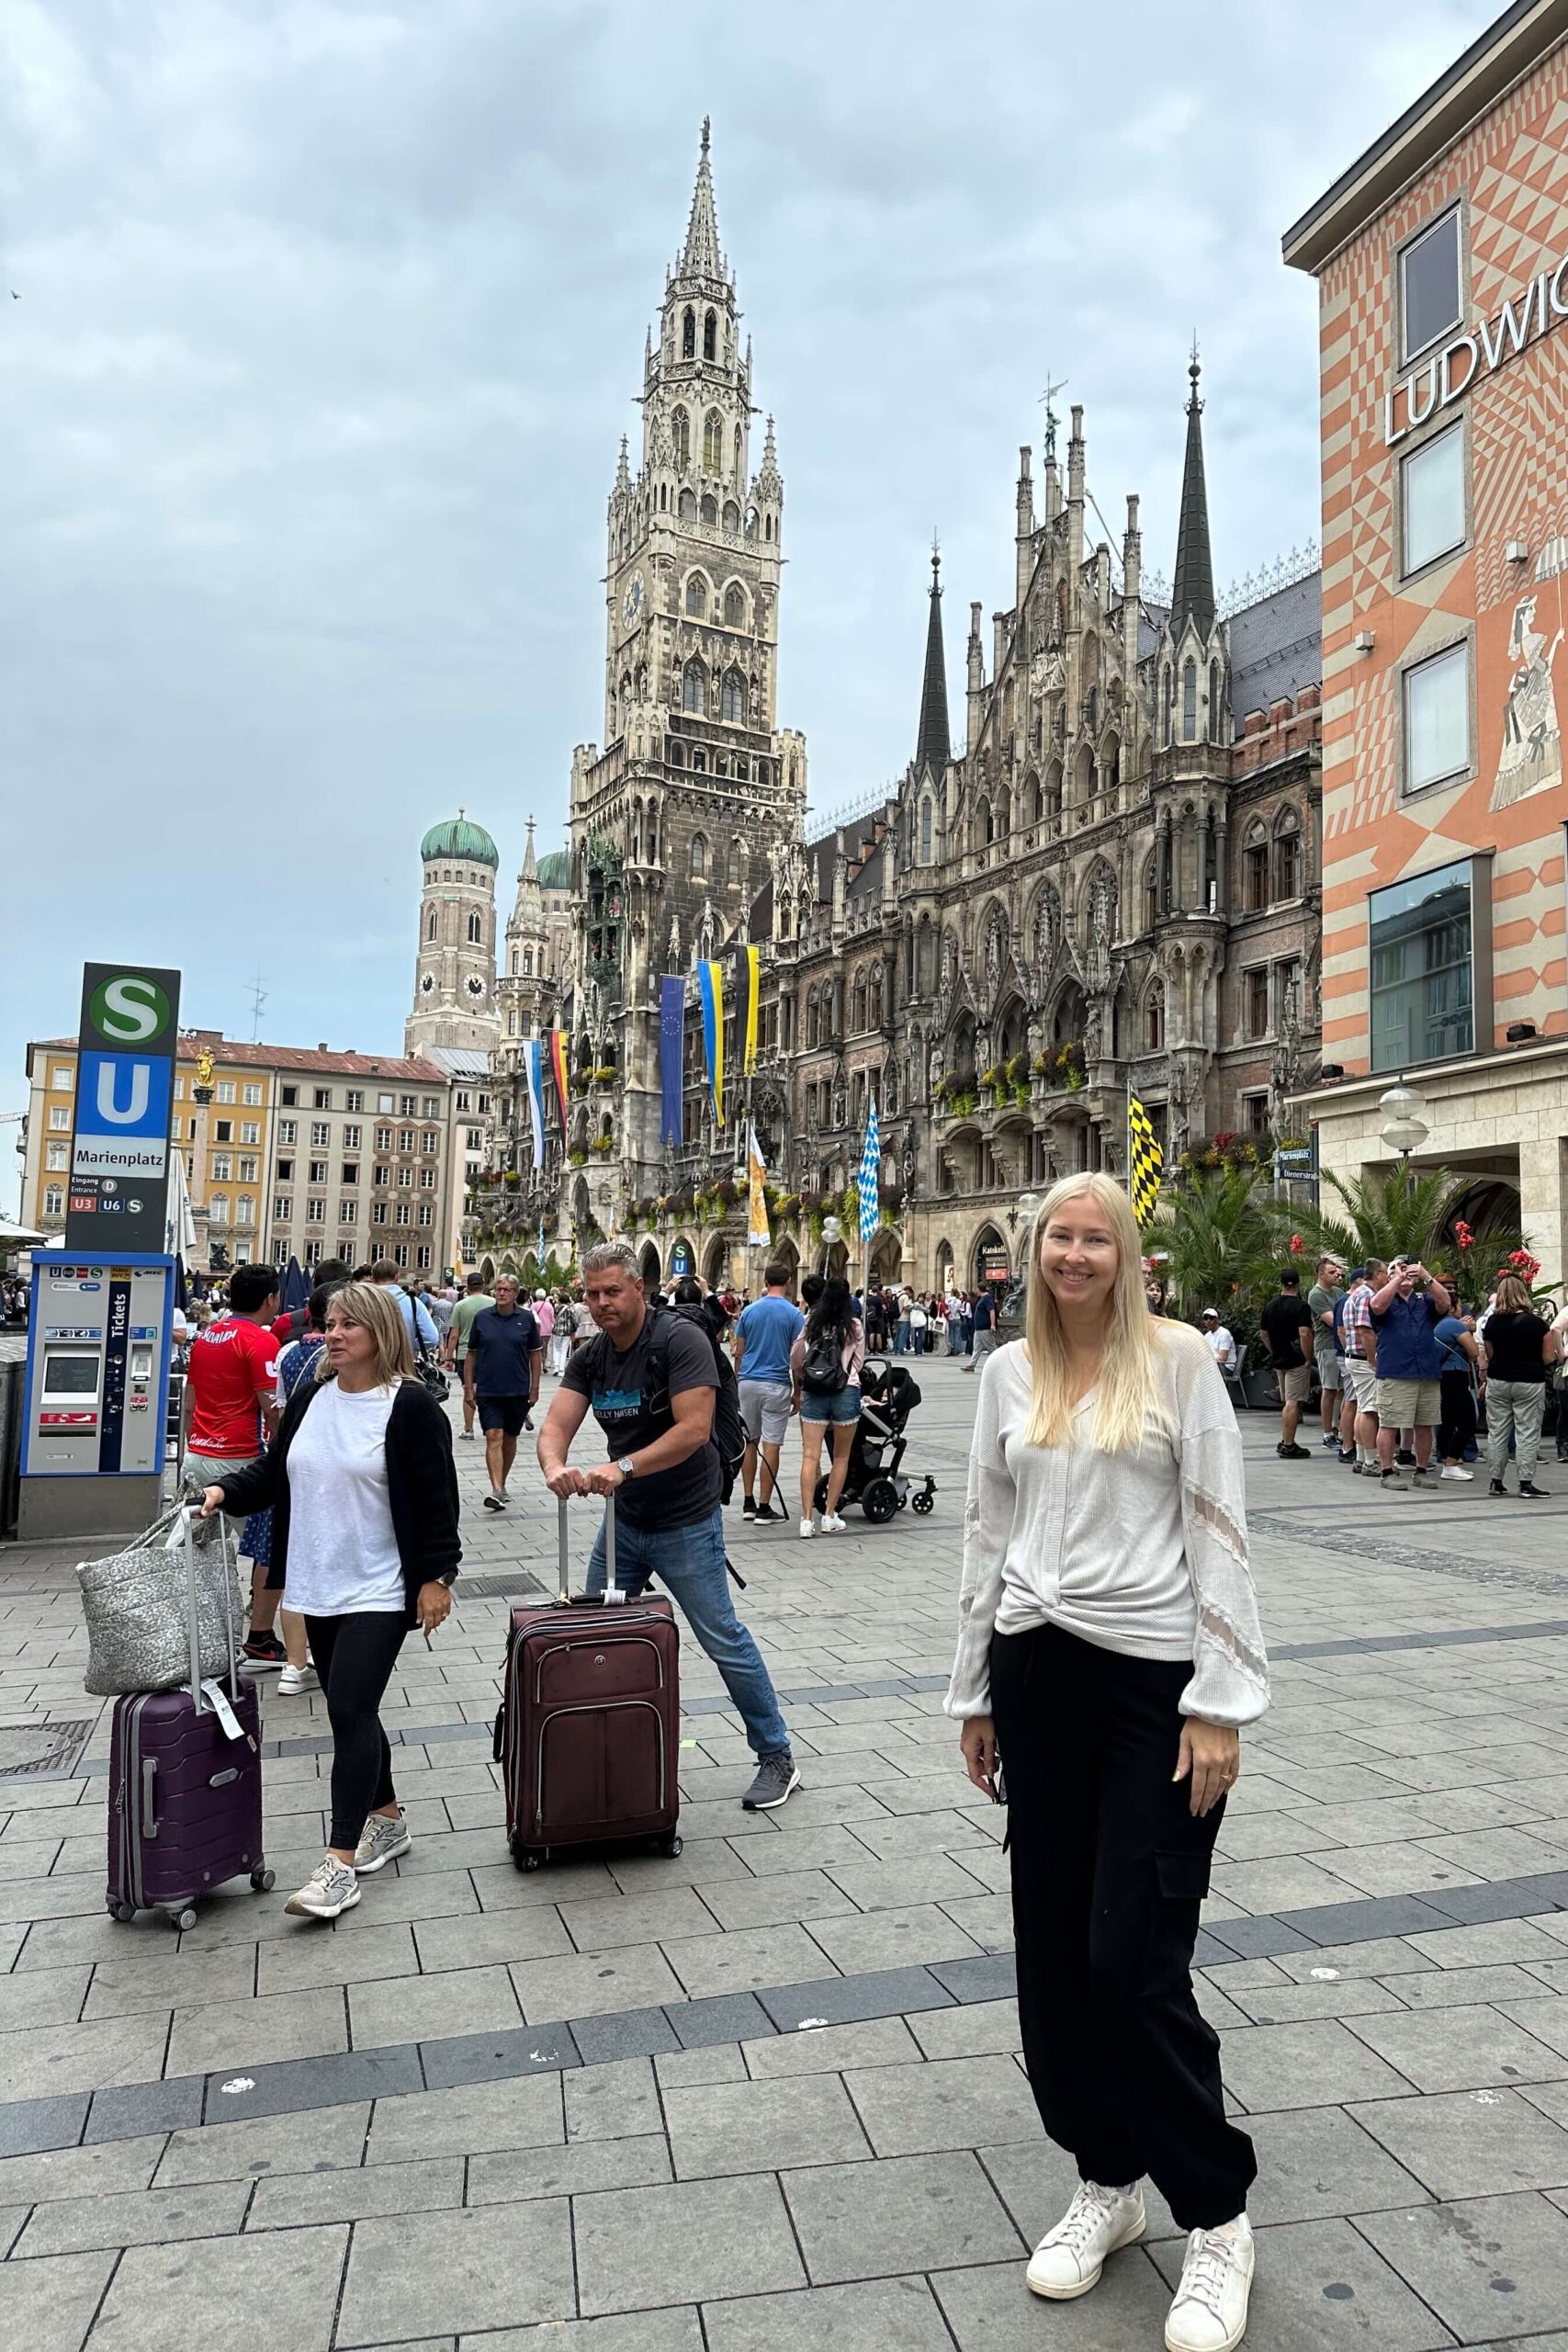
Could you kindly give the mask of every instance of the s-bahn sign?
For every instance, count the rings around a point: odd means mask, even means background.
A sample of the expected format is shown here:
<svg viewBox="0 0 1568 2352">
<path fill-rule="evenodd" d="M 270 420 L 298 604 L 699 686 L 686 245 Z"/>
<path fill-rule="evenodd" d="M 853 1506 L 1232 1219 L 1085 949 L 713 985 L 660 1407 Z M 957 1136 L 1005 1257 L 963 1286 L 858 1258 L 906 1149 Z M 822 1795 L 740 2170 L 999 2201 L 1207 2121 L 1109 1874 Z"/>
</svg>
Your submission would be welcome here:
<svg viewBox="0 0 1568 2352">
<path fill-rule="evenodd" d="M 1520 295 L 1503 304 L 1495 317 L 1451 338 L 1384 396 L 1384 445 L 1391 447 L 1466 394 L 1479 381 L 1553 330 L 1568 314 L 1568 258 L 1566 254 L 1553 268 L 1541 271 Z"/>
</svg>

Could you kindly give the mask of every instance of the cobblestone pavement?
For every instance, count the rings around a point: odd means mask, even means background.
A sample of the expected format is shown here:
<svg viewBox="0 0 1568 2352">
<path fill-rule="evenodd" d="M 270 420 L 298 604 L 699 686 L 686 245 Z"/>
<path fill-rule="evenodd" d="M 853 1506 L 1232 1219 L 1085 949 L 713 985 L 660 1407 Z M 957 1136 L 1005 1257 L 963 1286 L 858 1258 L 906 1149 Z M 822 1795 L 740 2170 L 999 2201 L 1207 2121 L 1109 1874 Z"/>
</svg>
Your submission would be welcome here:
<svg viewBox="0 0 1568 2352">
<path fill-rule="evenodd" d="M 68 1552 L 0 1554 L 0 2341 L 36 2351 L 358 2347 L 579 2344 L 593 2352 L 905 2352 L 1157 2346 L 1179 2244 L 1157 2196 L 1146 2245 L 1115 2257 L 1095 2294 L 1069 2307 L 1037 2304 L 1021 2284 L 1024 2249 L 1065 2204 L 1070 2166 L 1043 2143 L 1017 2059 L 1001 1816 L 966 1788 L 939 1698 L 951 1650 L 972 1380 L 946 1363 L 928 1366 L 908 1465 L 939 1479 L 935 1513 L 804 1545 L 788 1525 L 733 1531 L 748 1614 L 784 1692 L 806 1784 L 781 1815 L 739 1812 L 750 1757 L 705 1658 L 685 1647 L 682 1855 L 624 1854 L 521 1876 L 508 1863 L 489 1737 L 507 1593 L 551 1577 L 555 1520 L 536 1489 L 499 1524 L 479 1513 L 479 1447 L 460 1445 L 468 1554 L 457 1610 L 433 1650 L 411 1642 L 389 1704 L 415 1847 L 333 1931 L 285 1918 L 281 1896 L 320 1857 L 326 1770 L 321 1703 L 264 1690 L 271 1897 L 225 1894 L 181 1937 L 156 1920 L 118 1927 L 103 1913 L 106 1721 L 80 1689 L 84 1646 Z M 1483 1484 L 1382 1497 L 1327 1462 L 1279 1463 L 1271 1420 L 1245 1416 L 1260 1590 L 1277 1689 L 1224 1830 L 1201 1952 L 1202 2006 L 1223 2034 L 1227 2086 L 1258 2145 L 1258 2270 L 1250 2341 L 1267 2352 L 1530 2343 L 1567 2349 L 1568 2199 L 1568 1471 L 1551 1503 L 1488 1502 Z"/>
</svg>

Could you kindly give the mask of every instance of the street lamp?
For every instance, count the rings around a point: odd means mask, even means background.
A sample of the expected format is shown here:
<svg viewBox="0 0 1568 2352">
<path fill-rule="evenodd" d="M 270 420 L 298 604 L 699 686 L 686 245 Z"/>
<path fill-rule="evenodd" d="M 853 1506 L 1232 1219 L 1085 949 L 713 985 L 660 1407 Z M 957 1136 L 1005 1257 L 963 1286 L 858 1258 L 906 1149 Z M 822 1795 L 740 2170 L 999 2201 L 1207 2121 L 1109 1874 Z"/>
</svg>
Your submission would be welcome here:
<svg viewBox="0 0 1568 2352">
<path fill-rule="evenodd" d="M 1379 1109 L 1382 1114 L 1381 1138 L 1407 1163 L 1410 1154 L 1425 1143 L 1431 1130 L 1425 1115 L 1428 1106 L 1423 1096 L 1405 1085 L 1402 1078 L 1380 1097 Z"/>
<path fill-rule="evenodd" d="M 1018 1202 L 1007 1212 L 1010 1229 L 1015 1231 L 1020 1222 L 1031 1227 L 1038 1214 L 1041 1204 L 1040 1196 L 1031 1189 L 1026 1189 L 1019 1197 Z"/>
</svg>

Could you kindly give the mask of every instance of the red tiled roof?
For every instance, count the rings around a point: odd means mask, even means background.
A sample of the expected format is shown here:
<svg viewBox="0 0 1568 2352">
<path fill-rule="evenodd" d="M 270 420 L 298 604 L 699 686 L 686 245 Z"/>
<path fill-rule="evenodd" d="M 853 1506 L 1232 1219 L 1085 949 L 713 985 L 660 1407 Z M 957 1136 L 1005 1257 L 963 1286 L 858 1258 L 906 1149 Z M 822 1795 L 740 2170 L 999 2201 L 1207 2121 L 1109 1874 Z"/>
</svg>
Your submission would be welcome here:
<svg viewBox="0 0 1568 2352">
<path fill-rule="evenodd" d="M 407 1080 L 445 1088 L 449 1082 L 445 1072 L 423 1059 L 369 1056 L 355 1053 L 300 1048 L 225 1039 L 220 1032 L 182 1030 L 180 1036 L 178 1059 L 193 1062 L 203 1047 L 211 1051 L 216 1063 L 275 1070 Z M 31 1041 L 35 1051 L 76 1050 L 78 1038 L 72 1036 Z"/>
</svg>

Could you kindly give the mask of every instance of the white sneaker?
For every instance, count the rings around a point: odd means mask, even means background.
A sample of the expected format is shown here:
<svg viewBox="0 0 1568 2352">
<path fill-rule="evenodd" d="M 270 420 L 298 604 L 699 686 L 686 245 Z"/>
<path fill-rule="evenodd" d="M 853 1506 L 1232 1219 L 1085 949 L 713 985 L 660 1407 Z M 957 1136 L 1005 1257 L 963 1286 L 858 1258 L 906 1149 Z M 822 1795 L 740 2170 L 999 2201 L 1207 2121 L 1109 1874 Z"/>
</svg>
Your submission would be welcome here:
<svg viewBox="0 0 1568 2352">
<path fill-rule="evenodd" d="M 830 1533 L 835 1534 L 847 1532 L 847 1522 L 843 1518 L 836 1513 L 826 1513 L 821 1520 L 821 1532 L 826 1534 Z"/>
<path fill-rule="evenodd" d="M 801 1520 L 799 1527 L 799 1535 L 802 1540 L 811 1539 L 817 1533 L 813 1520 L 807 1517 Z"/>
<path fill-rule="evenodd" d="M 401 1811 L 395 1818 L 377 1814 L 368 1816 L 355 1855 L 355 1871 L 361 1874 L 376 1873 L 391 1861 L 411 1850 L 412 1838 Z"/>
<path fill-rule="evenodd" d="M 1471 1482 L 1473 1477 L 1473 1472 L 1458 1465 L 1445 1465 L 1439 1475 L 1441 1480 Z"/>
<path fill-rule="evenodd" d="M 1168 2352 L 1233 2352 L 1245 2335 L 1255 2257 L 1254 2236 L 1245 2211 L 1229 2223 L 1210 2231 L 1195 2230 L 1190 2235 L 1179 2285 L 1166 2323 L 1165 2342 Z"/>
<path fill-rule="evenodd" d="M 1099 2282 L 1107 2256 L 1144 2236 L 1145 2214 L 1141 2183 L 1125 2189 L 1081 2181 L 1063 2219 L 1039 2242 L 1026 2269 L 1026 2283 L 1034 2294 L 1053 2300 L 1073 2300 L 1088 2292 Z"/>
<path fill-rule="evenodd" d="M 279 1695 L 297 1696 L 319 1687 L 319 1679 L 313 1666 L 308 1663 L 302 1668 L 288 1663 L 282 1668 L 276 1688 Z"/>
<path fill-rule="evenodd" d="M 289 1915 L 335 1920 L 343 1911 L 358 1904 L 362 1897 L 355 1871 L 329 1852 L 306 1883 L 284 1905 Z"/>
</svg>

